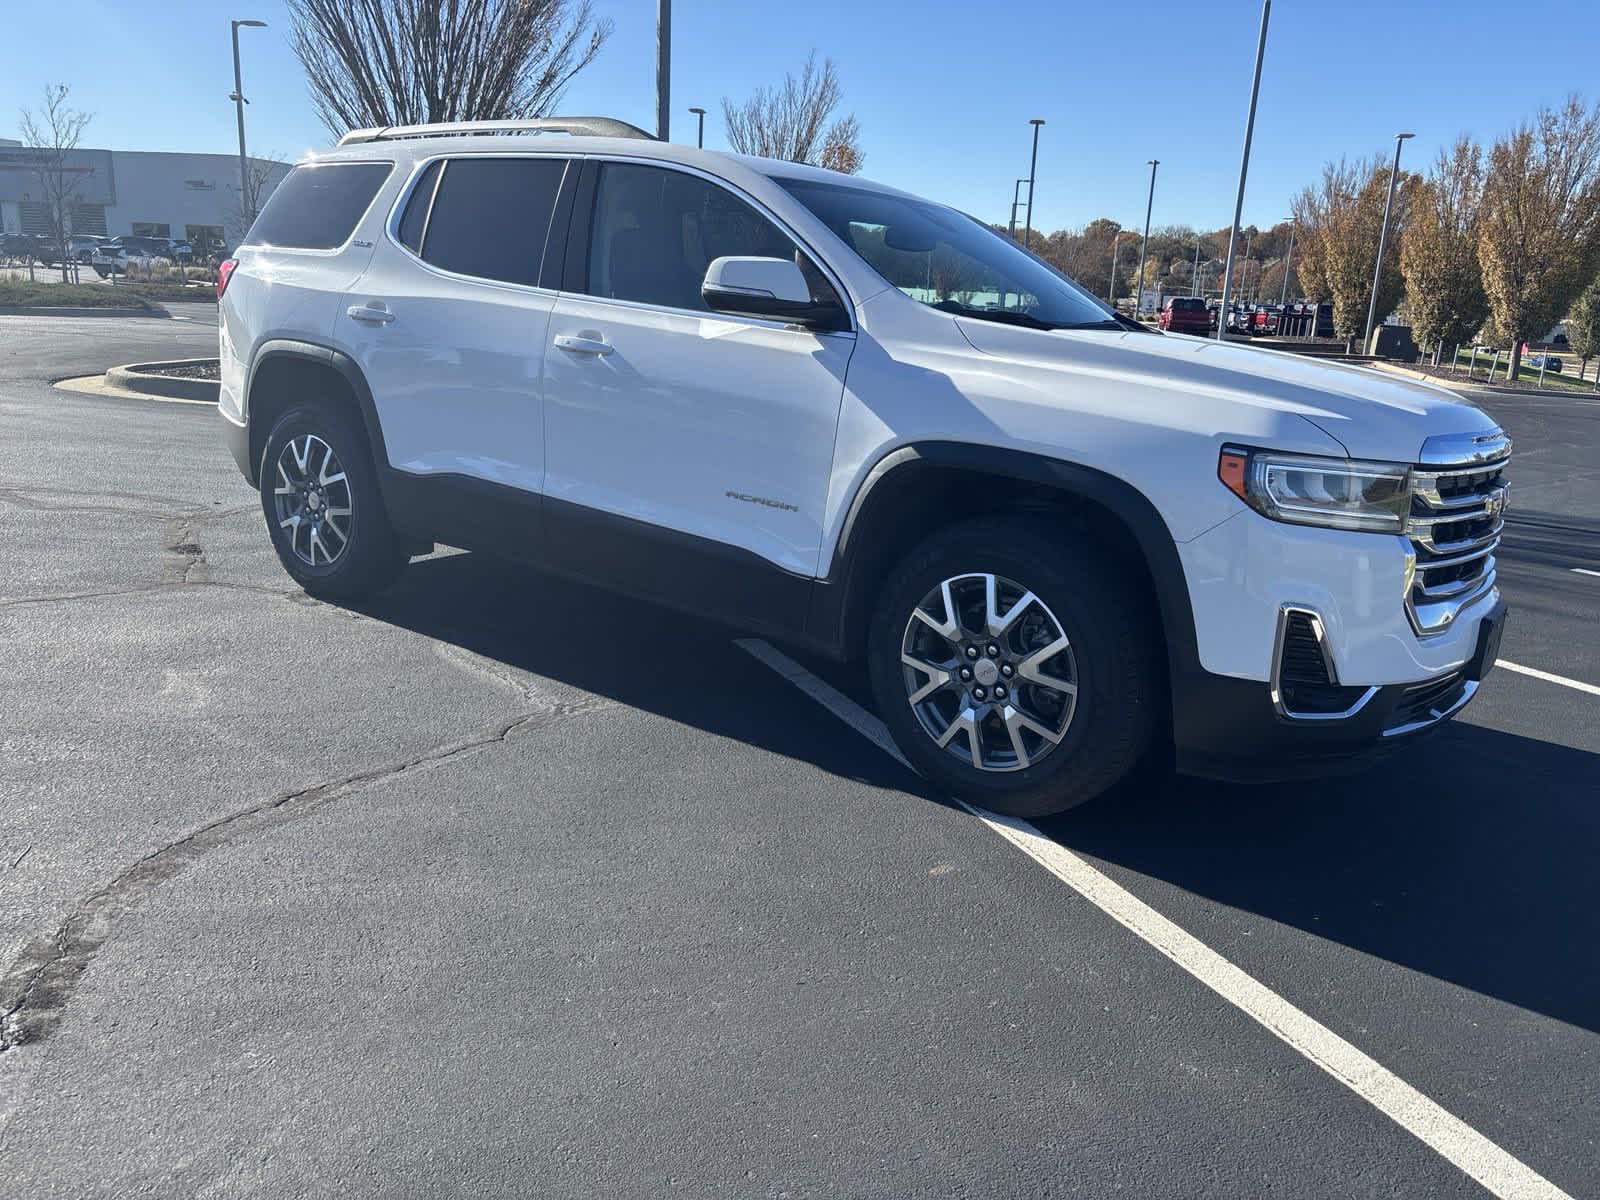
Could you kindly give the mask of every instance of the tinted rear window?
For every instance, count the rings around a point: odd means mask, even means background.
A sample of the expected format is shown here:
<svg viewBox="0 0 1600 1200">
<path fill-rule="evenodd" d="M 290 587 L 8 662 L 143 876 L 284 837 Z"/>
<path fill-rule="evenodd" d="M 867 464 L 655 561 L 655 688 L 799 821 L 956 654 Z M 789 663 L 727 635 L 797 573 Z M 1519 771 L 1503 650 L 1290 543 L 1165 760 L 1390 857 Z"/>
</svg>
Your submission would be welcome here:
<svg viewBox="0 0 1600 1200">
<path fill-rule="evenodd" d="M 526 285 L 537 285 L 547 235 L 567 161 L 547 158 L 463 158 L 449 160 L 440 179 L 422 237 L 421 257 L 431 265 L 460 274 Z"/>
<path fill-rule="evenodd" d="M 1204 301 L 1197 298 L 1180 298 L 1171 300 L 1172 310 L 1190 310 L 1203 311 L 1205 307 Z"/>
<path fill-rule="evenodd" d="M 413 188 L 399 228 L 399 241 L 414 253 L 420 253 L 424 226 L 433 197 L 438 175 L 442 166 L 442 159 L 429 165 L 424 173 Z"/>
<path fill-rule="evenodd" d="M 327 163 L 297 166 L 274 191 L 246 237 L 247 244 L 310 249 L 334 249 L 347 240 L 393 168 L 390 163 Z"/>
</svg>

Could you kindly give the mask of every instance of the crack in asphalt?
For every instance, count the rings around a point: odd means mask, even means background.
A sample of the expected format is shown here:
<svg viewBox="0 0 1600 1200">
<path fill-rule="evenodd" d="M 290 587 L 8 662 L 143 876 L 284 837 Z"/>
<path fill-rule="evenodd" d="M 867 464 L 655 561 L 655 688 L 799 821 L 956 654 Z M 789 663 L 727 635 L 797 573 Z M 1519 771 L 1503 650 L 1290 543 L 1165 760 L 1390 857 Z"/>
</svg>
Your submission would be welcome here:
<svg viewBox="0 0 1600 1200">
<path fill-rule="evenodd" d="M 504 744 L 518 732 L 544 728 L 574 716 L 615 707 L 615 702 L 599 697 L 587 697 L 513 715 L 468 735 L 380 765 L 274 795 L 197 828 L 134 862 L 74 907 L 51 934 L 31 941 L 0 979 L 0 1054 L 47 1039 L 60 1024 L 75 988 L 121 917 L 146 900 L 160 886 L 186 869 L 208 852 L 256 832 L 303 818 L 331 802 L 361 792 L 373 784 L 443 765 L 468 755 Z"/>
</svg>

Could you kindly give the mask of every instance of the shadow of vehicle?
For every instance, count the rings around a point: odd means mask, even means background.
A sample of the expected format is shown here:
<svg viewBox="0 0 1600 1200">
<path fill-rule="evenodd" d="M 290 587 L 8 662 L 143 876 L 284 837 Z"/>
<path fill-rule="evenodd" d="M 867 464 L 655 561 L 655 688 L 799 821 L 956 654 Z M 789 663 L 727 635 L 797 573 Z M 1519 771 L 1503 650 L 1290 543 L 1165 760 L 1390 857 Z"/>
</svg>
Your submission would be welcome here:
<svg viewBox="0 0 1600 1200">
<path fill-rule="evenodd" d="M 1457 722 L 1357 777 L 1245 788 L 1147 771 L 1098 802 L 1039 824 L 1045 833 L 1076 850 L 1218 901 L 1575 1025 L 1600 1031 L 1600 920 L 1600 755 Z M 912 775 L 739 648 L 727 628 L 477 555 L 455 554 L 415 562 L 395 588 L 360 611 L 488 658 L 877 787 L 896 788 L 945 804 Z"/>
</svg>

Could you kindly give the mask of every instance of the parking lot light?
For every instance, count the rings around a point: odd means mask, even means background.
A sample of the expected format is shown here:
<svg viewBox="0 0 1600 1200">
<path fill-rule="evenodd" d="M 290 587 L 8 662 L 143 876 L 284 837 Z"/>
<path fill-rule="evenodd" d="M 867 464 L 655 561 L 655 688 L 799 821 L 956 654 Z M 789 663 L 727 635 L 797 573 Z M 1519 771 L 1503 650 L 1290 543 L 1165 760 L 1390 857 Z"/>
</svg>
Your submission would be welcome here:
<svg viewBox="0 0 1600 1200">
<path fill-rule="evenodd" d="M 1294 223 L 1294 217 L 1284 218 L 1291 223 L 1291 232 L 1290 241 L 1284 263 L 1284 271 L 1280 297 L 1279 332 L 1282 333 L 1283 315 L 1286 304 L 1287 290 L 1297 227 Z"/>
<path fill-rule="evenodd" d="M 1271 0 L 1263 0 L 1263 5 L 1249 106 L 1236 197 L 1236 205 L 1231 228 L 1220 300 L 1217 340 L 1225 340 L 1229 297 L 1232 280 L 1233 256 L 1239 229 L 1255 118 L 1259 93 L 1260 81 L 1270 14 Z"/>
<path fill-rule="evenodd" d="M 230 98 L 235 102 L 237 123 L 240 176 L 240 208 L 242 221 L 247 227 L 256 217 L 248 183 L 244 114 L 244 106 L 247 101 L 242 92 L 241 70 L 238 31 L 242 27 L 266 28 L 266 22 L 253 19 L 230 20 L 235 84 L 234 91 Z"/>
<path fill-rule="evenodd" d="M 1159 160 L 1151 159 L 1146 163 L 1152 167 L 1147 202 L 1147 211 L 1143 239 L 1141 243 L 1139 266 L 1135 284 L 1135 317 L 1141 311 L 1143 294 L 1143 272 L 1146 260 L 1155 182 Z"/>
<path fill-rule="evenodd" d="M 1029 192 L 1025 228 L 1024 247 L 1029 249 L 1031 240 L 1031 226 L 1035 186 L 1038 142 L 1040 127 L 1046 122 L 1042 119 L 1036 118 L 1029 120 L 1033 128 L 1032 156 L 1030 163 L 1030 174 L 1028 178 L 1028 186 Z"/>
<path fill-rule="evenodd" d="M 688 109 L 690 113 L 697 115 L 698 122 L 697 135 L 697 148 L 703 148 L 704 119 L 707 111 L 703 107 L 693 106 Z"/>
<path fill-rule="evenodd" d="M 1368 353 L 1375 325 L 1377 301 L 1381 271 L 1397 178 L 1402 142 L 1415 136 L 1412 132 L 1400 132 L 1395 135 L 1395 150 L 1380 233 L 1372 284 L 1372 290 L 1362 352 Z"/>
</svg>

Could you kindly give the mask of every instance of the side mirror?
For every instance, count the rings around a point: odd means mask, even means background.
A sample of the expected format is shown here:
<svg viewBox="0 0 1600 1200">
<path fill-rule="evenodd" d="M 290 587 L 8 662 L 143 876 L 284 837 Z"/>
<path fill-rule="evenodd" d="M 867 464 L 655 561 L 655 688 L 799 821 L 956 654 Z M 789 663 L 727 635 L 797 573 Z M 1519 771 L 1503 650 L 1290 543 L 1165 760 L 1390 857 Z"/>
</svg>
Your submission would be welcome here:
<svg viewBox="0 0 1600 1200">
<path fill-rule="evenodd" d="M 835 302 L 819 303 L 811 298 L 809 286 L 799 266 L 791 259 L 751 256 L 724 256 L 713 260 L 708 267 L 702 286 L 702 299 L 714 311 L 771 318 L 823 329 L 849 328 L 842 308 Z"/>
</svg>

